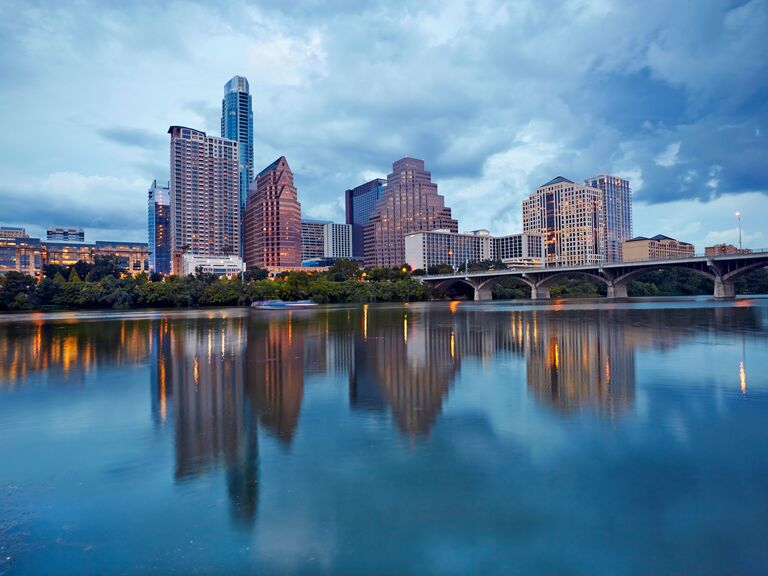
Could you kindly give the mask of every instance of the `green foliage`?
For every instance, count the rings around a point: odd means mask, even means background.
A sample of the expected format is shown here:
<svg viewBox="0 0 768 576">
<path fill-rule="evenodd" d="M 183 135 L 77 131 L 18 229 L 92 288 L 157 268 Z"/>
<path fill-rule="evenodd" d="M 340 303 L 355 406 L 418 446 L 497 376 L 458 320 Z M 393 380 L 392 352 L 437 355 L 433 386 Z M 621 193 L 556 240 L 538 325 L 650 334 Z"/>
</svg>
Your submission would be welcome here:
<svg viewBox="0 0 768 576">
<path fill-rule="evenodd" d="M 328 278 L 329 278 L 335 282 L 339 282 L 358 278 L 362 272 L 357 261 L 345 259 L 339 259 L 329 269 L 327 273 Z"/>
<path fill-rule="evenodd" d="M 0 309 L 15 310 L 27 308 L 36 288 L 36 280 L 31 276 L 17 272 L 11 271 L 0 277 Z"/>
<path fill-rule="evenodd" d="M 688 270 L 673 268 L 646 272 L 634 278 L 628 285 L 628 296 L 663 296 L 686 295 L 711 295 L 713 291 L 713 282 L 704 276 Z"/>
</svg>

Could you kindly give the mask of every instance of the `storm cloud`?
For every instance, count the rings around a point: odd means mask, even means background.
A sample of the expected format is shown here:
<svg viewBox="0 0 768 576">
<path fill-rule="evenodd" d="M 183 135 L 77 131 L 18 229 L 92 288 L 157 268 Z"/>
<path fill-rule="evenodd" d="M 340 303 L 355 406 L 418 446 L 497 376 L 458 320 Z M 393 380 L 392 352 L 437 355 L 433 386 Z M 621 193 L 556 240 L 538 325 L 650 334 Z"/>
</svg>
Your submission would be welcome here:
<svg viewBox="0 0 768 576">
<path fill-rule="evenodd" d="M 67 209 L 91 216 L 97 229 L 135 230 L 134 240 L 145 237 L 144 200 L 152 178 L 167 180 L 167 127 L 175 123 L 218 133 L 223 84 L 235 73 L 248 76 L 253 96 L 256 169 L 285 154 L 294 170 L 305 215 L 343 219 L 342 191 L 374 175 L 386 176 L 393 161 L 405 155 L 423 158 L 463 229 L 488 228 L 498 233 L 520 229 L 520 201 L 540 184 L 559 174 L 577 181 L 604 171 L 630 177 L 636 197 L 635 230 L 637 234 L 674 233 L 658 217 L 666 207 L 690 211 L 689 242 L 728 239 L 734 220 L 721 206 L 736 206 L 760 242 L 768 192 L 766 126 L 768 118 L 768 1 L 702 0 L 694 4 L 652 0 L 640 3 L 606 0 L 529 1 L 307 2 L 168 3 L 6 2 L 0 9 L 0 119 L 4 128 L 0 164 L 5 182 L 0 194 L 0 222 L 34 227 L 69 222 Z M 98 219 L 88 207 L 89 195 L 66 189 L 51 190 L 43 185 L 64 172 L 94 186 L 108 178 L 115 203 L 99 206 Z M 63 214 L 18 210 L 17 196 L 8 191 L 32 188 L 61 199 Z M 164 165 L 164 173 L 147 173 Z"/>
</svg>

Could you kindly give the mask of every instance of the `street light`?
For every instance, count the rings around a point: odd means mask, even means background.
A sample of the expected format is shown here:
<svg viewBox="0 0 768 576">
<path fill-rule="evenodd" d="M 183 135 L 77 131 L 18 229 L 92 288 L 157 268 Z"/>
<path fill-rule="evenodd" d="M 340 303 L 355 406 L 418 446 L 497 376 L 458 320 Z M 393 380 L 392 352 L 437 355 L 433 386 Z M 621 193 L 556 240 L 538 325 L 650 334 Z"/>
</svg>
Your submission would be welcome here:
<svg viewBox="0 0 768 576">
<path fill-rule="evenodd" d="M 739 250 L 741 253 L 742 249 L 742 238 L 741 217 L 741 212 L 737 211 L 735 214 L 738 220 L 739 238 Z"/>
</svg>

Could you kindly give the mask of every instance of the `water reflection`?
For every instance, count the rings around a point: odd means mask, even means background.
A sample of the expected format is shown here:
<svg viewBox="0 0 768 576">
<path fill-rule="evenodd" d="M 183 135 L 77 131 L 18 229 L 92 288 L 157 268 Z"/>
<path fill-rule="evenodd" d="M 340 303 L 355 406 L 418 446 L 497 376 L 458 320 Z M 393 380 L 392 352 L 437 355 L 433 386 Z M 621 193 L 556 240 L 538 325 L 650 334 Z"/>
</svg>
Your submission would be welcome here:
<svg viewBox="0 0 768 576">
<path fill-rule="evenodd" d="M 727 333 L 756 333 L 763 329 L 761 316 L 755 308 L 737 307 L 657 310 L 631 309 L 540 310 L 484 311 L 480 308 L 452 303 L 444 306 L 368 307 L 254 315 L 244 312 L 224 317 L 217 315 L 133 320 L 0 322 L 0 390 L 15 390 L 34 380 L 44 383 L 82 383 L 103 368 L 115 369 L 148 364 L 152 420 L 159 431 L 174 430 L 174 480 L 181 486 L 218 469 L 224 469 L 233 518 L 239 523 L 251 527 L 257 514 L 259 498 L 259 431 L 288 451 L 300 433 L 306 381 L 313 375 L 340 376 L 348 385 L 348 405 L 353 415 L 365 418 L 374 413 L 390 419 L 398 435 L 415 440 L 428 436 L 439 421 L 463 367 L 472 364 L 472 374 L 487 363 L 516 360 L 525 364 L 525 381 L 503 383 L 522 386 L 541 406 L 563 415 L 586 409 L 615 418 L 633 409 L 636 395 L 636 352 L 645 348 L 667 350 L 690 338 L 718 338 Z M 740 391 L 747 394 L 746 359 L 744 352 L 737 370 Z"/>
</svg>

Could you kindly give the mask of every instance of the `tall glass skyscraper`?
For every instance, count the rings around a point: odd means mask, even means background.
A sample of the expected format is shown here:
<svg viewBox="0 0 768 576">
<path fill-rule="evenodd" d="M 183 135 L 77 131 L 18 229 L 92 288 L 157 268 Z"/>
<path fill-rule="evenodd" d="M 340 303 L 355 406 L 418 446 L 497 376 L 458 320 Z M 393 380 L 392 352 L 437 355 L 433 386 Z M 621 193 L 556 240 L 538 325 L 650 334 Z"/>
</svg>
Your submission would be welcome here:
<svg viewBox="0 0 768 576">
<path fill-rule="evenodd" d="M 148 223 L 149 253 L 149 271 L 165 274 L 171 274 L 171 259 L 172 251 L 171 247 L 170 190 L 168 185 L 164 186 L 154 180 L 148 191 Z"/>
<path fill-rule="evenodd" d="M 246 203 L 250 183 L 253 179 L 253 124 L 252 99 L 249 90 L 249 84 L 247 78 L 240 76 L 234 76 L 225 86 L 222 104 L 221 137 L 239 142 L 239 178 L 240 202 L 243 209 Z"/>
<path fill-rule="evenodd" d="M 386 183 L 384 179 L 378 178 L 345 191 L 346 223 L 352 225 L 352 249 L 354 258 L 364 258 L 364 227 L 369 221 L 375 207 L 376 202 L 381 196 Z"/>
<path fill-rule="evenodd" d="M 623 242 L 629 240 L 633 237 L 632 228 L 632 200 L 630 184 L 628 180 L 606 174 L 602 174 L 584 181 L 584 185 L 601 190 L 603 194 L 603 199 L 605 223 L 605 250 L 606 262 L 619 262 L 623 260 L 622 246 Z"/>
</svg>

